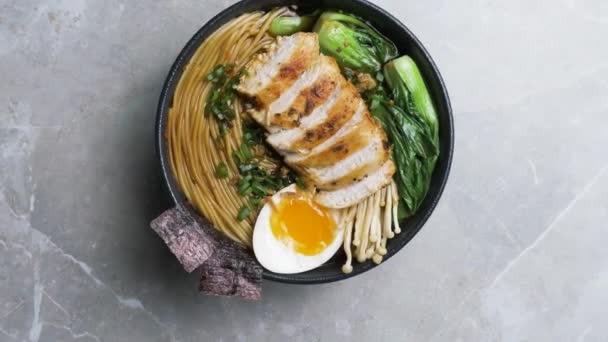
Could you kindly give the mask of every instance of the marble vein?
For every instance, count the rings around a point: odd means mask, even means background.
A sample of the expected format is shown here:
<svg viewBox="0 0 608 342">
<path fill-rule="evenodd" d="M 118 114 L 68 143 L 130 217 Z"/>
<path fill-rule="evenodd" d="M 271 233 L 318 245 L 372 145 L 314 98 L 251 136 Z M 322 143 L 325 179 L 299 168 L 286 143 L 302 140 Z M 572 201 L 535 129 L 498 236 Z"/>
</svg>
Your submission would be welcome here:
<svg viewBox="0 0 608 342">
<path fill-rule="evenodd" d="M 494 288 L 511 269 L 514 266 L 526 255 L 548 236 L 548 235 L 554 228 L 570 211 L 577 203 L 582 198 L 587 194 L 608 169 L 608 164 L 605 164 L 600 170 L 584 187 L 579 193 L 577 193 L 564 209 L 558 213 L 546 229 L 527 247 L 508 263 L 504 269 L 500 272 L 497 275 L 487 288 L 489 289 Z"/>
<path fill-rule="evenodd" d="M 18 339 L 17 335 L 13 334 L 12 334 L 8 332 L 2 328 L 0 326 L 0 334 L 4 335 L 12 339 L 13 340 L 18 341 Z"/>
<path fill-rule="evenodd" d="M 522 247 L 521 242 L 514 237 L 511 231 L 502 220 L 498 220 L 498 224 L 501 228 L 505 235 L 512 244 L 519 247 Z"/>
<path fill-rule="evenodd" d="M 537 185 L 539 184 L 539 180 L 537 172 L 537 168 L 536 165 L 531 159 L 527 158 L 526 160 L 530 167 L 531 172 L 532 172 L 534 184 Z"/>
<path fill-rule="evenodd" d="M 144 306 L 140 299 L 133 297 L 128 297 L 121 295 L 95 275 L 93 268 L 85 262 L 78 259 L 54 243 L 49 236 L 31 226 L 29 219 L 33 208 L 30 203 L 30 211 L 24 215 L 17 215 L 16 218 L 21 221 L 23 228 L 39 236 L 39 240 L 43 247 L 49 248 L 55 251 L 75 265 L 91 279 L 98 287 L 106 290 L 112 294 L 119 304 L 132 309 L 141 311 L 165 332 L 172 342 L 179 342 L 175 337 L 174 330 L 166 324 L 155 314 Z M 33 298 L 34 310 L 34 314 L 29 333 L 29 340 L 35 342 L 39 340 L 42 327 L 42 322 L 40 318 L 40 309 L 43 292 L 43 288 L 39 276 L 38 264 L 34 264 L 34 278 L 35 282 Z M 0 240 L 0 244 L 4 246 L 11 245 L 21 249 L 31 260 L 32 256 L 31 251 L 23 245 L 9 241 Z M 59 304 L 49 296 L 50 300 L 69 316 L 69 313 Z M 5 200 L 1 195 L 0 199 Z M 10 205 L 5 207 L 10 209 Z"/>
<path fill-rule="evenodd" d="M 558 213 L 547 229 L 540 234 L 534 242 L 524 249 L 513 259 L 506 266 L 492 281 L 487 281 L 480 286 L 471 290 L 465 294 L 463 298 L 448 315 L 444 316 L 443 321 L 448 323 L 434 333 L 429 340 L 434 341 L 438 339 L 444 333 L 456 323 L 452 320 L 470 300 L 475 295 L 481 293 L 482 290 L 494 288 L 502 278 L 521 258 L 542 241 L 553 228 L 570 210 L 597 182 L 604 174 L 608 169 L 608 164 L 605 164 L 600 170 L 567 205 L 563 210 Z M 508 233 L 508 229 L 503 222 L 502 226 L 505 233 L 511 240 L 512 234 Z"/>
<path fill-rule="evenodd" d="M 588 334 L 592 331 L 592 327 L 590 326 L 589 326 L 585 328 L 578 337 L 577 336 L 576 342 L 584 342 Z"/>
<path fill-rule="evenodd" d="M 64 313 L 67 318 L 71 318 L 71 316 L 69 312 L 59 303 L 55 300 L 52 296 L 42 289 L 42 291 L 43 295 L 53 303 L 58 309 Z"/>
<path fill-rule="evenodd" d="M 98 342 L 102 342 L 101 341 L 98 336 L 87 331 L 80 333 L 75 332 L 71 327 L 64 325 L 59 325 L 52 323 L 46 322 L 42 323 L 46 326 L 50 326 L 58 329 L 62 329 L 67 331 L 71 334 L 74 339 L 78 339 L 86 337 L 88 337 Z"/>
<path fill-rule="evenodd" d="M 33 311 L 34 313 L 29 334 L 29 342 L 38 342 L 40 338 L 42 327 L 42 323 L 40 319 L 40 313 L 42 298 L 42 291 L 43 289 L 39 277 L 39 272 L 36 265 L 34 273 L 34 277 L 36 282 L 33 289 Z"/>
<path fill-rule="evenodd" d="M 579 77 L 563 86 L 552 86 L 546 87 L 532 93 L 527 93 L 524 95 L 518 95 L 513 97 L 513 100 L 507 102 L 495 104 L 471 111 L 454 112 L 455 117 L 462 115 L 468 115 L 472 116 L 481 115 L 485 115 L 490 112 L 496 112 L 508 108 L 516 107 L 525 104 L 531 100 L 545 95 L 551 94 L 557 91 L 561 91 L 574 88 L 580 85 L 582 81 L 597 77 L 597 75 L 608 70 L 608 64 L 603 64 L 585 72 L 581 72 Z M 605 82 L 602 78 L 600 82 Z"/>
<path fill-rule="evenodd" d="M 67 259 L 76 265 L 99 287 L 105 289 L 111 293 L 121 305 L 133 309 L 140 310 L 143 312 L 162 329 L 169 337 L 173 341 L 178 342 L 174 334 L 173 329 L 166 324 L 157 316 L 152 312 L 146 308 L 140 300 L 134 297 L 125 297 L 119 294 L 112 288 L 97 277 L 95 276 L 94 271 L 90 265 L 76 258 L 72 255 L 66 252 L 58 246 L 46 235 L 32 227 L 29 228 L 37 232 L 44 236 L 46 243 Z"/>
<path fill-rule="evenodd" d="M 20 302 L 16 304 L 4 314 L 0 317 L 0 320 L 4 319 L 8 317 L 22 306 L 25 302 L 26 301 L 22 299 L 19 301 Z"/>
</svg>

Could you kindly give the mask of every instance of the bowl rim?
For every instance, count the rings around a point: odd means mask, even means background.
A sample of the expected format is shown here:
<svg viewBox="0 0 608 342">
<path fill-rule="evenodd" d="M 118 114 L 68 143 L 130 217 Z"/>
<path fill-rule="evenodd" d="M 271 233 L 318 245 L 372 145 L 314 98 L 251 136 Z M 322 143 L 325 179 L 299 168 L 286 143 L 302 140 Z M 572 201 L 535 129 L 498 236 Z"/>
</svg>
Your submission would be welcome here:
<svg viewBox="0 0 608 342">
<path fill-rule="evenodd" d="M 399 27 L 419 50 L 430 67 L 432 73 L 436 79 L 439 92 L 435 97 L 442 98 L 445 105 L 445 112 L 447 127 L 442 127 L 442 130 L 447 130 L 448 141 L 440 141 L 448 146 L 440 158 L 445 158 L 445 168 L 439 171 L 437 166 L 434 172 L 442 171 L 437 186 L 437 191 L 423 214 L 418 218 L 417 223 L 401 234 L 408 234 L 397 245 L 393 245 L 384 257 L 382 262 L 379 266 L 370 261 L 361 264 L 355 263 L 352 273 L 345 274 L 340 271 L 330 276 L 316 276 L 298 277 L 298 274 L 277 274 L 264 269 L 263 274 L 264 279 L 285 283 L 300 284 L 317 284 L 333 282 L 350 278 L 382 265 L 411 241 L 414 236 L 420 231 L 434 211 L 445 189 L 450 173 L 454 151 L 454 125 L 453 114 L 450 99 L 443 78 L 431 56 L 421 42 L 408 27 L 390 13 L 378 6 L 365 0 L 349 0 L 379 13 Z M 155 132 L 156 152 L 159 159 L 164 185 L 175 205 L 186 208 L 190 214 L 196 216 L 205 222 L 209 222 L 192 207 L 181 192 L 171 168 L 168 153 L 168 146 L 164 137 L 167 120 L 172 103 L 175 90 L 183 71 L 192 55 L 209 34 L 216 30 L 215 26 L 223 22 L 243 13 L 247 6 L 259 3 L 259 8 L 274 7 L 257 0 L 241 0 L 221 11 L 204 24 L 188 41 L 177 56 L 169 71 L 162 88 L 157 109 L 155 124 Z M 288 6 L 292 1 L 269 1 L 278 5 Z"/>
</svg>

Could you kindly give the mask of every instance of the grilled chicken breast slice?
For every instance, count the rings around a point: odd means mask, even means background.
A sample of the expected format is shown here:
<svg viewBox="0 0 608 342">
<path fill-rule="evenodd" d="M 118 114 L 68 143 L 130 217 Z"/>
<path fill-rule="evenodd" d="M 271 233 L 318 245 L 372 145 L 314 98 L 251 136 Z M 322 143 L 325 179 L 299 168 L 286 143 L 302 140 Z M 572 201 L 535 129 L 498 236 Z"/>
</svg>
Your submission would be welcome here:
<svg viewBox="0 0 608 342">
<path fill-rule="evenodd" d="M 342 90 L 338 98 L 329 111 L 325 120 L 320 124 L 305 130 L 302 136 L 291 144 L 291 149 L 300 153 L 306 154 L 312 149 L 328 140 L 338 132 L 360 109 L 364 104 L 355 87 L 349 82 L 344 79 L 342 85 Z"/>
<path fill-rule="evenodd" d="M 293 147 L 294 152 L 285 154 L 285 162 L 293 166 L 296 166 L 310 157 L 314 156 L 326 150 L 332 146 L 338 141 L 351 132 L 353 128 L 357 126 L 363 119 L 365 115 L 365 106 L 361 100 L 359 106 L 354 114 L 349 121 L 342 125 L 337 132 L 324 141 L 310 149 L 301 148 L 297 150 Z"/>
<path fill-rule="evenodd" d="M 315 196 L 315 201 L 326 207 L 335 209 L 346 208 L 358 203 L 391 182 L 392 176 L 395 171 L 395 165 L 389 158 L 382 166 L 365 178 L 348 186 L 336 190 L 328 191 L 320 191 Z"/>
<path fill-rule="evenodd" d="M 338 84 L 342 80 L 339 67 L 337 63 L 333 58 L 321 55 L 314 67 L 304 72 L 300 78 L 275 101 L 269 107 L 270 114 L 289 112 L 296 112 L 304 115 L 308 115 L 319 105 L 326 101 L 333 90 Z"/>
<path fill-rule="evenodd" d="M 322 189 L 335 188 L 349 185 L 358 181 L 372 171 L 380 167 L 390 156 L 389 149 L 383 141 L 381 136 L 376 135 L 368 145 L 358 151 L 348 154 L 345 158 L 334 163 L 333 165 L 319 168 L 302 167 L 307 176 L 318 188 Z"/>
<path fill-rule="evenodd" d="M 281 130 L 269 135 L 267 138 L 267 142 L 277 150 L 284 153 L 295 152 L 291 147 L 294 142 L 302 137 L 307 129 L 318 125 L 326 120 L 329 110 L 333 105 L 335 103 L 341 92 L 341 82 L 337 84 L 337 85 L 326 101 L 314 109 L 312 113 L 300 119 L 300 126 L 290 129 Z"/>
<path fill-rule="evenodd" d="M 390 182 L 396 166 L 390 159 L 390 151 L 387 139 L 379 124 L 371 118 L 366 106 L 356 88 L 343 77 L 335 60 L 319 54 L 317 34 L 299 33 L 282 39 L 265 57 L 248 65 L 248 75 L 243 78 L 237 90 L 254 98 L 259 107 L 251 115 L 271 133 L 267 138 L 268 143 L 283 155 L 286 162 L 321 191 L 315 196 L 319 203 L 331 208 L 344 208 L 359 202 Z"/>
<path fill-rule="evenodd" d="M 241 80 L 237 88 L 238 91 L 255 99 L 260 106 L 266 108 L 276 100 L 300 78 L 303 73 L 316 63 L 319 58 L 319 46 L 318 35 L 314 33 L 301 33 L 277 38 L 277 43 L 266 53 L 261 55 L 246 66 L 248 73 Z"/>
<path fill-rule="evenodd" d="M 298 158 L 290 158 L 289 162 L 294 165 L 317 168 L 333 165 L 350 155 L 362 149 L 370 144 L 375 138 L 386 139 L 381 129 L 376 124 L 374 120 L 362 105 L 360 108 L 361 112 L 358 117 L 353 117 L 352 121 L 342 126 L 340 130 L 329 139 L 306 154 Z"/>
<path fill-rule="evenodd" d="M 277 131 L 299 127 L 301 124 L 301 120 L 309 115 L 319 106 L 326 102 L 336 88 L 342 81 L 339 67 L 333 58 L 321 56 L 316 63 L 303 73 L 300 78 L 275 101 L 271 103 L 265 116 L 266 121 L 265 125 L 272 128 Z"/>
</svg>

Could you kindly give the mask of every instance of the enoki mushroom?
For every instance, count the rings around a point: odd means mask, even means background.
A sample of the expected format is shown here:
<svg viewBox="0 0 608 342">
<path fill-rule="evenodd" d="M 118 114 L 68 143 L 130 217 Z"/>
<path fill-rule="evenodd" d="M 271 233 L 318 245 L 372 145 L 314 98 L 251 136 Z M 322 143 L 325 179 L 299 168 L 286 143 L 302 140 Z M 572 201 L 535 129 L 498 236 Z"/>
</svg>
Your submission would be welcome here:
<svg viewBox="0 0 608 342">
<path fill-rule="evenodd" d="M 353 257 L 361 263 L 370 259 L 377 264 L 381 263 L 387 252 L 386 246 L 387 240 L 392 238 L 401 232 L 398 221 L 397 213 L 399 200 L 395 181 L 373 194 L 363 201 L 351 207 L 344 209 L 341 215 L 340 227 L 344 230 L 344 238 L 343 247 L 347 258 L 345 263 L 342 268 L 343 273 L 351 273 L 353 269 L 352 264 Z"/>
</svg>

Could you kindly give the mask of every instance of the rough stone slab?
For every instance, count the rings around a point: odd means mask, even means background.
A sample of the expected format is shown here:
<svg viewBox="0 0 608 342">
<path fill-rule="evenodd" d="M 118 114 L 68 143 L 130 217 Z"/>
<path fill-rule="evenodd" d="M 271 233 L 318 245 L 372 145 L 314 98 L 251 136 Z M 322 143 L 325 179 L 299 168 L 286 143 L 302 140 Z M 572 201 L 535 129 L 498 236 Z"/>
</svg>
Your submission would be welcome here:
<svg viewBox="0 0 608 342">
<path fill-rule="evenodd" d="M 261 299 L 262 268 L 252 256 L 233 242 L 219 235 L 208 225 L 200 224 L 184 209 L 176 207 L 166 211 L 157 218 L 151 222 L 151 227 L 163 240 L 189 274 L 201 266 L 201 276 L 198 288 L 203 294 L 221 296 L 237 296 L 252 300 Z"/>
<path fill-rule="evenodd" d="M 177 258 L 187 272 L 191 273 L 208 259 L 213 252 L 215 243 L 212 236 L 208 234 L 197 224 L 195 220 L 184 211 L 176 207 L 166 211 L 157 218 L 151 222 L 151 227 L 164 241 L 172 252 Z"/>
</svg>

